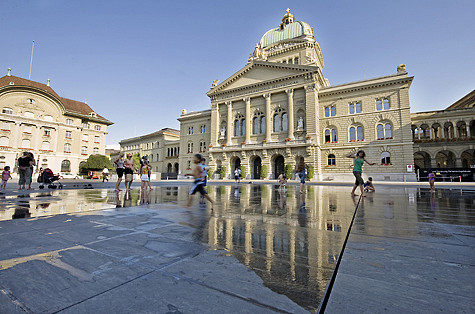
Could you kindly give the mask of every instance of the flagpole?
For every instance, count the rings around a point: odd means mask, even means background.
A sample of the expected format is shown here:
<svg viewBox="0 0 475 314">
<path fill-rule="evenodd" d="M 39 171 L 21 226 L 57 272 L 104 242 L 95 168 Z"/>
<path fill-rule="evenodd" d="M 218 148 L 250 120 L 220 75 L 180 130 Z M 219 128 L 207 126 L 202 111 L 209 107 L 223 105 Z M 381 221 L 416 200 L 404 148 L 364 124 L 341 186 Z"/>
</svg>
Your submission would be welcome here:
<svg viewBox="0 0 475 314">
<path fill-rule="evenodd" d="M 34 45 L 35 41 L 33 39 L 32 47 L 31 56 L 30 63 L 29 76 L 29 80 L 31 79 L 31 75 L 32 63 L 33 57 Z"/>
</svg>

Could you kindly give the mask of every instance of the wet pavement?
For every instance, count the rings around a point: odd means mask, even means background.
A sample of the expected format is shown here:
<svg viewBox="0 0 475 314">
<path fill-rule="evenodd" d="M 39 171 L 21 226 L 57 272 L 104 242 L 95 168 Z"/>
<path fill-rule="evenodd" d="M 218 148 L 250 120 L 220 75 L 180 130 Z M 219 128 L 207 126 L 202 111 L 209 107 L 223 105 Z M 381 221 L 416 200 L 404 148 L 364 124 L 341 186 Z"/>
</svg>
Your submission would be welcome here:
<svg viewBox="0 0 475 314">
<path fill-rule="evenodd" d="M 194 205 L 188 210 L 184 209 L 188 192 L 188 186 L 161 186 L 142 196 L 137 189 L 127 194 L 105 190 L 59 190 L 4 197 L 0 202 L 0 312 L 135 312 L 173 313 L 212 312 L 286 312 L 317 311 L 340 255 L 359 198 L 350 198 L 348 187 L 308 186 L 305 194 L 299 194 L 299 187 L 291 186 L 285 191 L 279 191 L 277 186 L 266 184 L 208 186 L 209 195 L 217 201 L 213 211 L 196 197 Z M 474 192 L 469 190 L 439 190 L 434 194 L 419 188 L 383 187 L 360 203 L 328 303 L 327 312 L 380 312 L 384 309 L 414 311 L 413 307 L 399 305 L 397 291 L 417 290 L 417 300 L 427 300 L 420 295 L 425 288 L 439 298 L 441 293 L 463 302 L 452 308 L 473 310 L 473 302 L 467 300 L 467 294 L 473 291 L 474 232 L 475 218 Z M 432 274 L 431 269 L 437 272 L 437 285 L 423 277 L 424 273 Z M 387 300 L 394 294 L 395 306 Z M 446 288 L 458 280 L 457 288 Z"/>
</svg>

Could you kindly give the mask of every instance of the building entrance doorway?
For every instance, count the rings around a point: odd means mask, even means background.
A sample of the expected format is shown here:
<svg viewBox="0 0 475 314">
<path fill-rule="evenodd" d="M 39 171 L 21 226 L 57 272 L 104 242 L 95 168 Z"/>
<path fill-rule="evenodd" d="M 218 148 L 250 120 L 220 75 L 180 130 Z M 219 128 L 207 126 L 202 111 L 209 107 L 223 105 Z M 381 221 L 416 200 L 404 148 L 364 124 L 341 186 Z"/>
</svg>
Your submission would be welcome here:
<svg viewBox="0 0 475 314">
<path fill-rule="evenodd" d="M 253 169 L 252 178 L 255 179 L 260 179 L 261 177 L 261 170 L 262 162 L 260 157 L 256 157 L 253 162 Z"/>
<path fill-rule="evenodd" d="M 280 155 L 276 157 L 274 163 L 274 178 L 276 178 L 282 173 L 284 173 L 284 167 L 285 169 L 284 161 L 284 157 L 281 155 Z"/>
</svg>

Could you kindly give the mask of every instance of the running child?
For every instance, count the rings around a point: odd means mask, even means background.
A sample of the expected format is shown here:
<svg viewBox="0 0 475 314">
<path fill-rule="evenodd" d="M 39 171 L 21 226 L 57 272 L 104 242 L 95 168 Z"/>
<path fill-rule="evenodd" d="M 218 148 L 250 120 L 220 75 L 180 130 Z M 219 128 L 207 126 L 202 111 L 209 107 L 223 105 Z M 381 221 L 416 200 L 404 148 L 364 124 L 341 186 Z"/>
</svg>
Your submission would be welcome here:
<svg viewBox="0 0 475 314">
<path fill-rule="evenodd" d="M 2 173 L 2 181 L 0 187 L 2 189 L 6 189 L 7 180 L 12 179 L 10 171 L 10 167 L 9 166 L 5 166 L 4 171 Z"/>
<path fill-rule="evenodd" d="M 194 180 L 192 188 L 190 189 L 188 202 L 186 207 L 188 208 L 191 205 L 193 196 L 196 192 L 198 192 L 202 195 L 209 201 L 211 205 L 211 209 L 213 209 L 214 201 L 210 198 L 208 194 L 204 188 L 204 179 L 202 175 L 203 171 L 202 167 L 201 166 L 202 157 L 199 153 L 194 156 L 193 164 L 194 163 L 193 167 L 192 172 L 191 174 L 185 174 L 193 176 Z"/>
</svg>

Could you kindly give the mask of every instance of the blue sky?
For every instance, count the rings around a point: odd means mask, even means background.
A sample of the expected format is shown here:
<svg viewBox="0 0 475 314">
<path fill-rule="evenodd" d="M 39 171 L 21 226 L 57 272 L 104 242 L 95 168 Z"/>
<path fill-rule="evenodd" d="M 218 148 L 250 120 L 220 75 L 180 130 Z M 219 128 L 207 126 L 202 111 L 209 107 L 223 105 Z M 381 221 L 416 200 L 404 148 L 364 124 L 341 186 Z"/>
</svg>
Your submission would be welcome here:
<svg viewBox="0 0 475 314">
<path fill-rule="evenodd" d="M 314 34 L 322 49 L 325 62 L 323 72 L 332 85 L 395 73 L 397 64 L 405 63 L 408 73 L 415 76 L 410 92 L 411 112 L 443 109 L 475 88 L 475 23 L 473 16 L 475 1 L 400 0 L 396 1 L 277 1 L 130 1 L 2 0 L 0 4 L 0 76 L 5 75 L 8 67 L 12 67 L 12 75 L 28 78 L 32 39 L 36 41 L 31 80 L 45 83 L 50 77 L 52 88 L 63 97 L 87 102 L 97 112 L 116 123 L 109 128 L 108 145 L 115 144 L 122 139 L 155 131 L 164 127 L 180 128 L 177 118 L 184 107 L 187 111 L 208 109 L 210 104 L 206 93 L 215 79 L 223 80 L 244 66 L 255 45 L 266 31 L 278 26 L 288 6 L 298 20 L 308 22 L 314 29 Z"/>
</svg>

